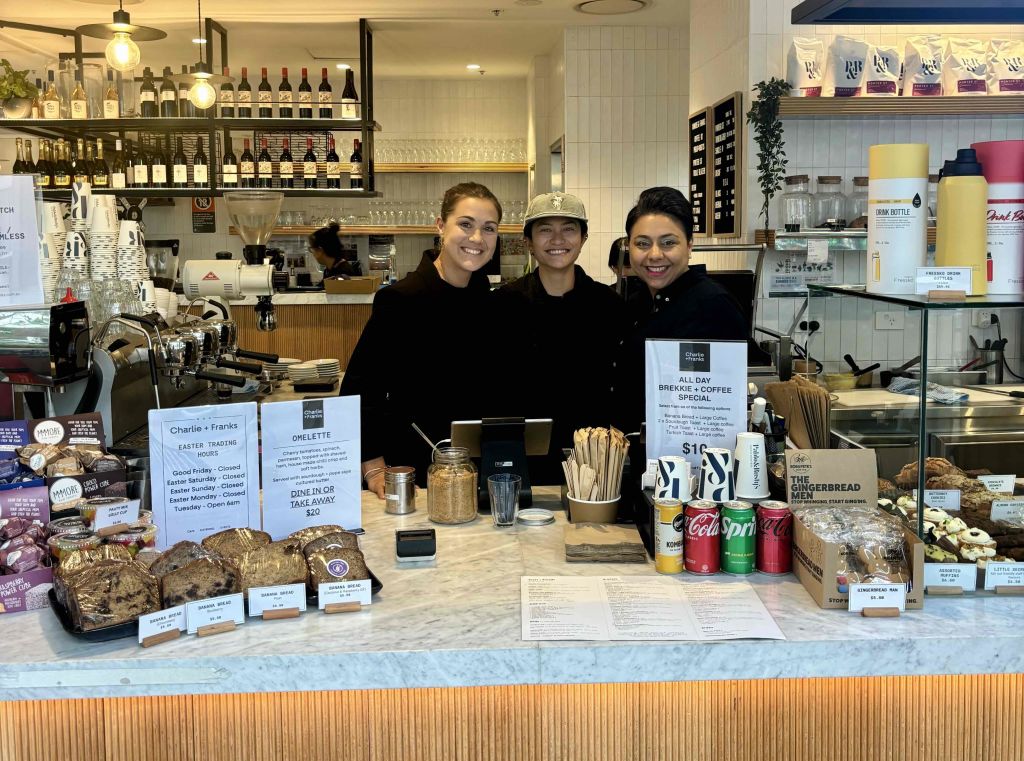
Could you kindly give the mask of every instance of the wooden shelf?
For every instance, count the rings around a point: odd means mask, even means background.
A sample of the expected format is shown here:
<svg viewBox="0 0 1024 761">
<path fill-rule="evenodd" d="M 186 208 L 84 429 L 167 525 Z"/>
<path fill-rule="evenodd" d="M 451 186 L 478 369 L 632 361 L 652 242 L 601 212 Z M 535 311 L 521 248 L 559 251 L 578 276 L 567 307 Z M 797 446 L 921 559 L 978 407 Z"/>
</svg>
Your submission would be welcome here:
<svg viewBox="0 0 1024 761">
<path fill-rule="evenodd" d="M 376 173 L 525 173 L 529 170 L 527 163 L 375 163 L 374 168 Z"/>
<path fill-rule="evenodd" d="M 821 97 L 817 98 L 785 97 L 780 100 L 779 115 L 785 117 L 853 117 L 876 116 L 924 116 L 931 115 L 958 116 L 1024 114 L 1024 95 L 1015 96 L 950 96 L 928 97 L 853 97 L 849 98 Z"/>
<path fill-rule="evenodd" d="M 436 228 L 432 226 L 352 226 L 342 225 L 340 233 L 344 235 L 419 235 L 432 236 L 437 234 Z M 272 234 L 276 236 L 285 236 L 289 235 L 306 236 L 320 228 L 313 226 L 288 226 L 286 227 L 275 227 Z M 522 232 L 522 227 L 518 225 L 500 225 L 499 234 L 516 234 Z M 229 234 L 238 235 L 236 228 L 232 225 L 229 229 Z"/>
<path fill-rule="evenodd" d="M 276 131 L 361 131 L 364 123 L 360 120 L 342 119 L 312 119 L 189 117 L 152 118 L 126 117 L 117 119 L 13 119 L 0 121 L 0 127 L 12 130 L 46 130 L 65 133 L 85 133 L 129 131 L 170 131 L 203 132 L 213 129 L 225 129 Z M 369 130 L 380 131 L 379 123 L 369 122 L 365 124 Z"/>
<path fill-rule="evenodd" d="M 225 192 L 256 190 L 270 190 L 284 193 L 285 197 L 358 198 L 363 199 L 380 197 L 381 192 L 350 189 L 310 189 L 300 188 L 292 189 L 270 188 L 218 188 L 214 190 L 207 188 L 140 188 L 114 189 L 93 187 L 92 194 L 113 195 L 129 198 L 167 198 L 190 197 L 220 197 Z M 64 200 L 70 198 L 70 189 L 47 189 L 42 191 L 42 195 L 45 200 Z"/>
</svg>

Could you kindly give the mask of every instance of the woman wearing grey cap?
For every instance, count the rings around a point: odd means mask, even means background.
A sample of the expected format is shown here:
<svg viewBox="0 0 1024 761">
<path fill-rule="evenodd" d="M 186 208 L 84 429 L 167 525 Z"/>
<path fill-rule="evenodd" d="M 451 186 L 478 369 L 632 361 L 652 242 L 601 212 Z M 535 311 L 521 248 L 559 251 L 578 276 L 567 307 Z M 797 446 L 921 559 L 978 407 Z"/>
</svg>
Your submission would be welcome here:
<svg viewBox="0 0 1024 761">
<path fill-rule="evenodd" d="M 502 288 L 497 295 L 504 323 L 514 327 L 523 344 L 520 349 L 530 362 L 531 374 L 521 382 L 517 401 L 527 417 L 551 417 L 554 421 L 551 446 L 545 466 L 533 475 L 534 481 L 556 483 L 561 477 L 559 450 L 572 444 L 572 431 L 585 426 L 606 425 L 609 421 L 608 377 L 614 365 L 614 354 L 624 328 L 624 304 L 612 290 L 592 279 L 576 262 L 587 239 L 587 215 L 581 199 L 567 193 L 550 193 L 537 196 L 530 203 L 524 223 L 524 235 L 538 267 L 531 273 Z"/>
</svg>

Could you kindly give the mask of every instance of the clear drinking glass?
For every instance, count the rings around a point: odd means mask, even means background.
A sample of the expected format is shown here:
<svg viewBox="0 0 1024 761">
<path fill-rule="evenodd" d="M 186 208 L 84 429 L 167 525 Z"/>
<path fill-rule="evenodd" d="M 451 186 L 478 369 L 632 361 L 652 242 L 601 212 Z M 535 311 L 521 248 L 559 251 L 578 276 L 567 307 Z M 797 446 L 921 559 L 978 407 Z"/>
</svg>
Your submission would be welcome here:
<svg viewBox="0 0 1024 761">
<path fill-rule="evenodd" d="M 519 498 L 522 478 L 518 474 L 502 473 L 489 476 L 487 482 L 490 500 L 493 524 L 497 527 L 507 527 L 512 526 L 516 523 L 519 507 Z"/>
<path fill-rule="evenodd" d="M 809 191 L 809 177 L 805 175 L 788 176 L 785 181 L 786 185 L 786 190 L 782 197 L 782 217 L 785 225 L 796 225 L 800 231 L 813 228 L 812 217 L 812 197 Z"/>
</svg>

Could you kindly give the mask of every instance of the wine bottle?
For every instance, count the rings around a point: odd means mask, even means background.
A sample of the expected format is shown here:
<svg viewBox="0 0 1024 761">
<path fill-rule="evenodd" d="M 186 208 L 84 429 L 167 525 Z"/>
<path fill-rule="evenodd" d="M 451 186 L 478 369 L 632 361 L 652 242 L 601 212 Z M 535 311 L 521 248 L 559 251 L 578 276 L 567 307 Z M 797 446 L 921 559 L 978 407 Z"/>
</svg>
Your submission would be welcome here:
<svg viewBox="0 0 1024 761">
<path fill-rule="evenodd" d="M 184 80 L 177 85 L 177 94 L 178 98 L 177 103 L 178 115 L 181 117 L 193 117 L 196 115 L 194 107 L 188 97 L 190 86 L 188 82 Z M 182 64 L 181 69 L 182 75 L 187 76 L 189 73 L 189 68 L 186 64 Z"/>
<path fill-rule="evenodd" d="M 331 119 L 333 114 L 332 99 L 332 89 L 327 76 L 328 68 L 322 68 L 322 81 L 318 88 L 319 116 L 322 119 Z"/>
<path fill-rule="evenodd" d="M 40 176 L 39 186 L 43 188 L 53 188 L 53 166 L 50 158 L 51 154 L 50 141 L 43 138 L 40 143 L 40 157 L 34 169 Z"/>
<path fill-rule="evenodd" d="M 364 186 L 363 173 L 363 158 L 361 150 L 361 142 L 358 138 L 353 140 L 353 151 L 350 157 L 350 188 L 357 189 L 362 189 Z"/>
<path fill-rule="evenodd" d="M 258 86 L 258 114 L 259 118 L 273 118 L 273 89 L 267 77 L 267 67 L 261 67 L 261 80 Z"/>
<path fill-rule="evenodd" d="M 195 187 L 203 187 L 207 186 L 209 182 L 208 159 L 204 151 L 203 137 L 198 137 L 196 150 L 193 159 L 193 183 Z"/>
<path fill-rule="evenodd" d="M 149 163 L 150 159 L 146 149 L 146 143 L 140 136 L 139 141 L 139 149 L 134 168 L 135 187 L 142 188 L 146 188 L 150 187 L 150 168 Z"/>
<path fill-rule="evenodd" d="M 292 87 L 288 79 L 288 72 L 287 68 L 282 68 L 282 80 L 278 88 L 279 118 L 293 118 L 293 94 Z"/>
<path fill-rule="evenodd" d="M 165 118 L 178 116 L 177 94 L 176 87 L 171 79 L 172 73 L 170 66 L 165 66 L 163 72 L 163 79 L 160 88 L 160 116 Z"/>
<path fill-rule="evenodd" d="M 229 136 L 225 141 L 226 145 L 225 152 L 222 163 L 223 177 L 223 187 L 238 188 L 238 163 L 232 147 L 232 143 Z"/>
<path fill-rule="evenodd" d="M 250 147 L 250 140 L 246 137 L 243 141 L 243 151 L 240 157 L 240 169 L 241 187 L 246 188 L 253 188 L 256 186 L 255 177 L 255 159 Z"/>
<path fill-rule="evenodd" d="M 344 89 L 342 95 L 341 117 L 344 119 L 359 119 L 359 113 L 358 96 L 354 82 L 354 71 L 350 68 L 346 70 L 346 79 Z"/>
<path fill-rule="evenodd" d="M 329 189 L 340 189 L 341 185 L 340 172 L 341 174 L 340 159 L 335 148 L 335 141 L 333 136 L 328 136 L 328 151 L 325 158 L 326 166 L 326 187 Z"/>
<path fill-rule="evenodd" d="M 104 157 L 104 146 L 102 138 L 96 141 L 96 152 L 95 157 L 91 162 L 94 187 L 110 187 L 110 172 L 109 167 Z"/>
<path fill-rule="evenodd" d="M 120 99 L 118 89 L 113 77 L 113 70 L 107 69 L 107 85 L 104 93 L 103 106 L 103 118 L 108 119 L 116 119 L 120 118 Z"/>
<path fill-rule="evenodd" d="M 43 119 L 59 119 L 61 115 L 61 98 L 55 86 L 53 71 L 48 71 L 48 77 L 47 88 L 43 98 Z"/>
<path fill-rule="evenodd" d="M 126 187 L 130 188 L 137 187 L 136 178 L 136 169 L 137 159 L 134 153 L 131 140 L 126 140 L 125 161 L 125 177 Z"/>
<path fill-rule="evenodd" d="M 220 114 L 221 118 L 233 118 L 235 115 L 235 92 L 233 83 L 229 81 L 222 84 L 220 88 Z M 223 75 L 226 77 L 230 76 L 229 67 L 223 67 Z"/>
<path fill-rule="evenodd" d="M 306 141 L 307 145 L 307 150 L 303 158 L 303 166 L 304 188 L 317 188 L 317 157 L 313 149 L 313 141 L 311 137 L 307 137 Z"/>
<path fill-rule="evenodd" d="M 91 181 L 90 174 L 90 169 L 86 155 L 84 145 L 84 139 L 79 138 L 75 141 L 71 165 L 72 171 L 72 181 L 76 183 L 88 183 Z"/>
<path fill-rule="evenodd" d="M 306 68 L 301 68 L 302 78 L 298 90 L 299 107 L 298 109 L 300 118 L 312 118 L 313 114 L 312 103 L 312 88 L 308 81 Z"/>
<path fill-rule="evenodd" d="M 293 157 L 290 151 L 290 140 L 287 138 L 283 138 L 282 145 L 282 151 L 280 155 L 278 168 L 280 184 L 280 188 L 294 188 L 294 174 Z"/>
<path fill-rule="evenodd" d="M 269 188 L 273 187 L 273 164 L 271 156 L 268 149 L 268 142 L 266 138 L 261 138 L 261 149 L 257 157 L 257 186 L 263 188 Z"/>
<path fill-rule="evenodd" d="M 25 139 L 24 144 L 24 156 L 22 172 L 26 174 L 36 174 L 34 181 L 35 188 L 43 188 L 48 186 L 45 183 L 45 176 L 38 172 L 36 163 L 33 157 L 32 146 L 32 139 Z M 42 155 L 42 142 L 40 142 L 40 155 Z"/>
<path fill-rule="evenodd" d="M 23 142 L 22 138 L 15 138 L 16 154 L 16 158 L 14 163 L 12 166 L 12 174 L 19 174 L 26 173 L 25 167 L 23 147 Z"/>
<path fill-rule="evenodd" d="M 54 188 L 69 188 L 71 184 L 71 168 L 68 159 L 68 146 L 64 139 L 60 138 L 55 146 L 56 152 L 56 160 L 54 166 Z"/>
<path fill-rule="evenodd" d="M 176 139 L 176 149 L 173 155 L 172 178 L 174 188 L 188 188 L 188 160 L 184 152 L 183 145 L 183 138 L 179 135 Z"/>
<path fill-rule="evenodd" d="M 43 98 L 44 90 L 42 85 L 42 81 L 40 78 L 36 78 L 35 83 L 37 94 L 35 98 L 33 98 L 31 109 L 31 119 L 41 119 L 43 116 Z"/>
<path fill-rule="evenodd" d="M 157 92 L 152 80 L 152 72 L 149 67 L 145 67 L 143 74 L 143 81 L 140 88 L 140 113 L 143 118 L 156 118 L 159 114 L 159 108 L 157 104 Z"/>
<path fill-rule="evenodd" d="M 252 89 L 247 79 L 247 67 L 242 67 L 242 73 L 241 80 L 237 89 L 237 115 L 241 118 L 252 118 Z"/>
<path fill-rule="evenodd" d="M 168 174 L 167 167 L 168 159 L 158 140 L 150 151 L 150 185 L 155 188 L 162 188 L 168 186 Z"/>
<path fill-rule="evenodd" d="M 89 118 L 88 109 L 88 101 L 81 79 L 76 79 L 70 98 L 71 119 L 85 119 Z"/>
<path fill-rule="evenodd" d="M 115 189 L 122 189 L 128 187 L 126 172 L 125 159 L 122 147 L 122 143 L 121 139 L 115 139 L 115 152 L 112 158 L 110 170 L 111 187 Z"/>
</svg>

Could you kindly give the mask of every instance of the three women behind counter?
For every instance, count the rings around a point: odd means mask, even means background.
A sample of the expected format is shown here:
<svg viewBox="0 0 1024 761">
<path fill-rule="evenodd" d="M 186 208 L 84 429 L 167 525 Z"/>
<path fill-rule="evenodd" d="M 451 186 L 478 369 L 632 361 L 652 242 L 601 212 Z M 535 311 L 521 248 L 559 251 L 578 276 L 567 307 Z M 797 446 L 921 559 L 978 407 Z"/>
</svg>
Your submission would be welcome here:
<svg viewBox="0 0 1024 761">
<path fill-rule="evenodd" d="M 362 395 L 363 472 L 368 488 L 383 497 L 383 470 L 387 464 L 414 465 L 423 484 L 432 450 L 411 428 L 415 421 L 434 442 L 449 438 L 451 420 L 506 416 L 554 418 L 550 456 L 533 479 L 539 483 L 559 482 L 559 452 L 577 427 L 614 423 L 627 431 L 637 431 L 644 417 L 644 342 L 649 338 L 731 340 L 748 340 L 751 330 L 736 300 L 708 276 L 703 265 L 690 265 L 693 226 L 691 205 L 677 189 L 663 187 L 644 190 L 626 220 L 630 267 L 646 288 L 636 288 L 626 304 L 610 289 L 594 281 L 576 263 L 588 234 L 586 211 L 580 199 L 565 193 L 544 194 L 531 201 L 523 231 L 538 269 L 490 295 L 487 279 L 480 271 L 494 254 L 502 211 L 498 200 L 485 186 L 463 182 L 446 192 L 437 226 L 442 240 L 436 257 L 426 253 L 417 270 L 395 285 L 378 291 L 371 316 L 346 371 L 340 393 Z"/>
</svg>

